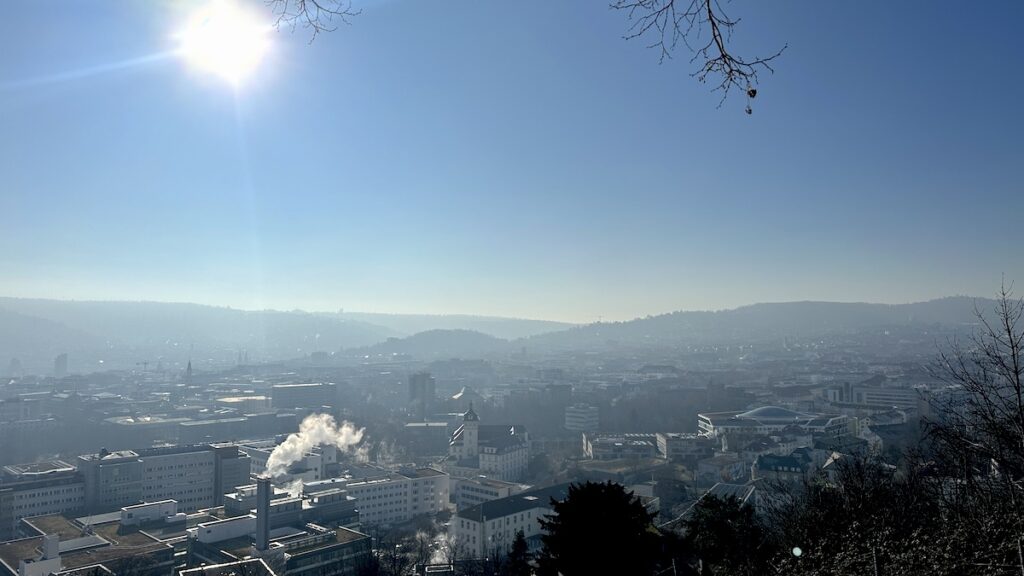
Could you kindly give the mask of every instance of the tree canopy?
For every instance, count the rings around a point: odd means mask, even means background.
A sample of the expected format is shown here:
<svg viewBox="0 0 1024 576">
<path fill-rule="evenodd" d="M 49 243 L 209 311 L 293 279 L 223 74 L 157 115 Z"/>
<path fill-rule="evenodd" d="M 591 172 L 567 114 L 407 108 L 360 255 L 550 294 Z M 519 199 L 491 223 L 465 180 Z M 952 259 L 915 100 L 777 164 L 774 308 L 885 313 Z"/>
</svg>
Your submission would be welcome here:
<svg viewBox="0 0 1024 576">
<path fill-rule="evenodd" d="M 541 520 L 541 526 L 545 531 L 542 550 L 537 561 L 542 575 L 589 576 L 596 574 L 650 574 L 657 560 L 659 548 L 658 532 L 651 522 L 653 517 L 636 496 L 619 484 L 586 482 L 572 485 L 565 500 L 552 502 L 553 513 Z"/>
</svg>

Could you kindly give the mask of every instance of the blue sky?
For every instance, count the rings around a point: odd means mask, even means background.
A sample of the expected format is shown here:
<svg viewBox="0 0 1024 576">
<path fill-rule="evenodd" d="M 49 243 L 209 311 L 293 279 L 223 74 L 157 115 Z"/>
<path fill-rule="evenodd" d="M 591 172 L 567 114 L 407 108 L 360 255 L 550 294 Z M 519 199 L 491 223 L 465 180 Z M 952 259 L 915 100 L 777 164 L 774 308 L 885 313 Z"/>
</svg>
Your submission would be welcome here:
<svg viewBox="0 0 1024 576">
<path fill-rule="evenodd" d="M 788 43 L 773 75 L 763 77 L 753 116 L 738 96 L 717 107 L 720 97 L 692 79 L 686 52 L 661 65 L 642 40 L 625 41 L 626 17 L 601 2 L 354 1 L 363 11 L 351 24 L 310 42 L 307 30 L 275 33 L 270 56 L 238 91 L 174 58 L 174 33 L 197 2 L 36 1 L 9 6 L 0 30 L 0 294 L 59 298 L 187 301 L 250 308 L 489 314 L 582 321 L 622 319 L 680 309 L 716 309 L 763 301 L 822 300 L 905 302 L 956 294 L 991 295 L 1003 277 L 1024 282 L 1020 227 L 1024 196 L 1021 179 L 1024 80 L 1014 71 L 1024 52 L 1016 27 L 1024 15 L 1022 2 L 994 2 L 977 11 L 955 2 L 731 2 L 729 12 L 744 19 L 733 38 L 740 54 L 766 54 Z"/>
</svg>

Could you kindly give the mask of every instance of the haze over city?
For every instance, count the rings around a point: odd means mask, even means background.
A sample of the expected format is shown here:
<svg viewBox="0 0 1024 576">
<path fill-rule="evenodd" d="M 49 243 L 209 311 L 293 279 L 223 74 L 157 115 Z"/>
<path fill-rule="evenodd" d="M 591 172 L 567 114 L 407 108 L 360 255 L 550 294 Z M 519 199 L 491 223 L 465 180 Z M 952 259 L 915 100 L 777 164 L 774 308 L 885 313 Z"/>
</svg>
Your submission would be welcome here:
<svg viewBox="0 0 1024 576">
<path fill-rule="evenodd" d="M 1021 256 L 1022 51 L 1020 1 L 778 2 L 703 0 L 522 1 L 424 0 L 14 0 L 0 19 L 0 576 L 1024 576 L 1024 260 Z"/>
</svg>

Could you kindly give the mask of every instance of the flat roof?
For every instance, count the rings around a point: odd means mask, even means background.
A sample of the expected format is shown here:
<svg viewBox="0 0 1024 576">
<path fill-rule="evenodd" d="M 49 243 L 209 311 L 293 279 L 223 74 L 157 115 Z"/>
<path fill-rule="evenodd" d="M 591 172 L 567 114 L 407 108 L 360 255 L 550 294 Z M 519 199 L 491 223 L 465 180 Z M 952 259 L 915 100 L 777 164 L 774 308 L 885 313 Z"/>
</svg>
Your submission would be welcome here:
<svg viewBox="0 0 1024 576">
<path fill-rule="evenodd" d="M 419 478 L 428 477 L 443 476 L 447 473 L 428 467 L 423 468 L 419 468 L 415 470 L 415 477 L 421 477 Z"/>
<path fill-rule="evenodd" d="M 146 426 L 167 425 L 171 425 L 182 422 L 189 421 L 191 418 L 181 417 L 169 417 L 155 416 L 117 416 L 104 419 L 104 422 L 112 424 L 128 426 L 138 426 L 142 427 Z"/>
<path fill-rule="evenodd" d="M 460 479 L 460 482 L 465 481 L 473 482 L 475 483 L 493 487 L 522 487 L 523 485 L 512 482 L 509 482 L 484 476 L 478 476 L 474 477 L 470 477 L 465 479 Z"/>
<path fill-rule="evenodd" d="M 119 522 L 112 522 L 90 526 L 91 534 L 85 531 L 84 527 L 60 515 L 48 515 L 23 520 L 41 534 L 58 534 L 61 540 L 62 547 L 66 549 L 70 547 L 76 549 L 60 552 L 64 570 L 70 570 L 126 557 L 142 555 L 162 550 L 173 550 L 173 546 L 156 540 L 139 531 L 118 534 Z M 44 539 L 42 535 L 7 542 L 0 545 L 0 560 L 15 573 L 21 560 L 39 558 Z"/>
<path fill-rule="evenodd" d="M 14 464 L 3 467 L 13 475 L 31 475 L 46 474 L 61 471 L 75 471 L 75 466 L 62 460 L 51 460 L 41 462 L 21 464 Z"/>
<path fill-rule="evenodd" d="M 253 558 L 251 559 L 213 565 L 209 565 L 186 569 L 181 572 L 181 576 L 236 576 L 240 575 L 255 576 L 274 576 L 275 574 L 266 564 L 262 558 Z"/>
<path fill-rule="evenodd" d="M 367 535 L 347 528 L 340 527 L 332 529 L 335 533 L 334 539 L 295 549 L 289 550 L 288 554 L 293 556 L 316 551 L 325 547 L 337 544 L 343 544 L 363 539 L 371 538 Z M 308 532 L 305 535 L 314 536 L 316 535 Z M 288 543 L 286 540 L 281 543 Z"/>
<path fill-rule="evenodd" d="M 112 460 L 132 458 L 137 458 L 138 454 L 132 450 L 121 450 L 110 452 L 102 456 L 98 453 L 94 454 L 86 454 L 77 456 L 80 459 L 89 461 L 96 460 Z"/>
<path fill-rule="evenodd" d="M 494 519 L 527 510 L 540 507 L 549 508 L 551 499 L 563 500 L 567 497 L 571 482 L 556 485 L 524 492 L 511 496 L 482 503 L 457 513 L 459 517 L 479 522 L 490 518 Z"/>
</svg>

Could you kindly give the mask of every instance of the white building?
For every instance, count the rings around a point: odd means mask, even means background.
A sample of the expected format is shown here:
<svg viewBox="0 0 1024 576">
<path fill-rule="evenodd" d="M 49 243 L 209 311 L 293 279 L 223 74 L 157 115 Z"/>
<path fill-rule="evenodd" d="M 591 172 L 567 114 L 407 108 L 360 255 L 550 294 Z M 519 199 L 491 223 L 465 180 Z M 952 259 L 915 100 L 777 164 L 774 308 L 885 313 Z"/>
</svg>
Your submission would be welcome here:
<svg viewBox="0 0 1024 576">
<path fill-rule="evenodd" d="M 233 492 L 236 486 L 249 484 L 249 458 L 231 444 L 201 444 L 153 448 L 135 451 L 129 450 L 82 455 L 75 461 L 85 481 L 85 505 L 87 510 L 94 513 L 109 512 L 128 505 L 174 499 L 182 512 L 189 512 L 222 504 L 224 493 Z"/>
<path fill-rule="evenodd" d="M 592 433 L 582 433 L 582 448 L 584 457 L 593 460 L 608 460 L 654 458 L 658 456 L 657 436 L 653 433 Z"/>
<path fill-rule="evenodd" d="M 237 486 L 249 484 L 250 463 L 248 457 L 231 444 L 205 444 L 190 446 L 176 446 L 139 450 L 139 459 L 142 465 L 141 500 L 145 502 L 172 500 L 176 501 L 178 509 L 184 513 L 223 504 L 223 494 L 234 491 Z"/>
<path fill-rule="evenodd" d="M 391 472 L 382 471 L 380 476 L 356 479 L 348 478 L 337 478 L 308 483 L 303 486 L 303 494 L 310 495 L 323 491 L 344 488 L 349 496 L 355 498 L 360 520 L 363 524 L 386 525 L 404 522 L 422 514 L 435 514 L 447 509 L 449 498 L 449 475 L 429 467 Z"/>
<path fill-rule="evenodd" d="M 471 406 L 463 416 L 463 423 L 453 434 L 449 448 L 449 457 L 442 463 L 442 467 L 452 476 L 469 477 L 483 475 L 511 482 L 517 481 L 525 474 L 529 460 L 529 440 L 524 428 L 517 425 L 481 425 L 479 418 Z"/>
<path fill-rule="evenodd" d="M 539 520 L 552 512 L 550 505 L 551 499 L 563 500 L 567 497 L 570 484 L 561 484 L 545 488 L 524 492 L 511 496 L 486 502 L 458 512 L 451 522 L 456 545 L 462 547 L 470 557 L 481 558 L 493 552 L 506 553 L 518 531 L 522 531 L 531 550 L 539 547 L 542 533 Z"/>
<path fill-rule="evenodd" d="M 142 482 L 141 501 L 149 503 L 172 499 L 177 502 L 182 511 L 191 511 L 214 506 L 214 490 L 215 464 L 214 451 L 207 449 L 182 449 L 175 447 L 167 450 L 139 456 L 142 463 Z"/>
<path fill-rule="evenodd" d="M 471 478 L 459 478 L 454 481 L 454 491 L 457 510 L 464 510 L 481 503 L 514 495 L 529 489 L 529 486 L 490 478 L 483 476 L 479 476 Z"/>
<path fill-rule="evenodd" d="M 698 429 L 700 434 L 709 438 L 716 438 L 732 435 L 746 436 L 765 435 L 783 431 L 792 426 L 802 431 L 820 434 L 830 438 L 835 438 L 852 433 L 852 426 L 850 418 L 844 415 L 820 415 L 806 414 L 775 406 L 766 406 L 743 412 L 698 413 Z"/>
<path fill-rule="evenodd" d="M 33 478 L 0 485 L 0 542 L 14 537 L 16 527 L 22 518 L 47 515 L 62 514 L 80 511 L 85 508 L 85 482 L 72 468 L 68 470 L 59 470 Z"/>
<path fill-rule="evenodd" d="M 587 404 L 574 404 L 565 408 L 565 429 L 569 431 L 578 432 L 593 432 L 598 430 L 599 426 L 599 411 L 598 407 Z"/>
<path fill-rule="evenodd" d="M 712 440 L 699 434 L 689 433 L 657 432 L 656 437 L 657 448 L 660 457 L 673 461 L 701 459 L 712 456 L 714 451 L 714 445 Z"/>
<path fill-rule="evenodd" d="M 821 392 L 825 400 L 836 405 L 851 405 L 859 407 L 881 409 L 902 408 L 915 408 L 921 397 L 921 390 L 913 387 L 887 386 L 876 385 L 869 382 L 857 384 L 845 383 L 827 388 Z"/>
</svg>

